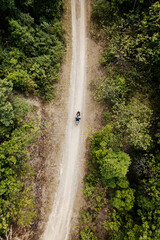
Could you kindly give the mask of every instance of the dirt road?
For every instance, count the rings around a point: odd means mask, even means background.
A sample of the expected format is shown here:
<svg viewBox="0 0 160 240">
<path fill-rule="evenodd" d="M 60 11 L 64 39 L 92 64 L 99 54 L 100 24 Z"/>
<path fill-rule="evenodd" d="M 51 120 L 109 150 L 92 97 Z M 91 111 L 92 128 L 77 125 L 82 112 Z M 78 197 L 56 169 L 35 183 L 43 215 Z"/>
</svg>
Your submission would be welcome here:
<svg viewBox="0 0 160 240">
<path fill-rule="evenodd" d="M 67 240 L 69 235 L 70 228 L 70 224 L 78 180 L 78 172 L 80 161 L 82 143 L 83 127 L 83 120 L 85 115 L 83 111 L 84 107 L 85 85 L 86 71 L 86 37 L 85 14 L 85 0 L 71 0 L 72 8 L 72 63 L 70 81 L 70 91 L 68 105 L 68 118 L 66 127 L 64 147 L 63 148 L 63 157 L 61 165 L 59 183 L 52 211 L 50 215 L 49 220 L 47 224 L 46 229 L 42 237 L 43 240 Z M 74 120 L 75 114 L 78 110 L 81 112 L 82 121 L 80 122 L 79 126 L 76 126 Z M 63 112 L 62 117 L 63 119 Z"/>
</svg>

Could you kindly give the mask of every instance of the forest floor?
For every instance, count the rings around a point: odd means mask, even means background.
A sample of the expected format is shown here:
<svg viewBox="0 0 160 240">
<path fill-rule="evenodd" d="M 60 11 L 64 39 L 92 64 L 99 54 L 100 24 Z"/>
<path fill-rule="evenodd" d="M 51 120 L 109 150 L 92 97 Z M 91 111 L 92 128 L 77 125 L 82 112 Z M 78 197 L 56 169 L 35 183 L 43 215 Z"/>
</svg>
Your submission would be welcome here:
<svg viewBox="0 0 160 240">
<path fill-rule="evenodd" d="M 21 236 L 21 240 L 26 240 L 33 239 L 31 240 L 39 239 L 44 231 L 52 209 L 56 191 L 59 183 L 60 167 L 62 161 L 63 145 L 65 137 L 65 131 L 68 113 L 67 112 L 67 104 L 69 96 L 70 77 L 72 54 L 72 32 L 71 1 L 67 0 L 65 2 L 65 8 L 62 21 L 63 21 L 63 29 L 65 30 L 66 48 L 66 52 L 63 58 L 60 75 L 60 80 L 56 86 L 56 98 L 50 103 L 43 104 L 37 99 L 27 99 L 34 106 L 36 115 L 38 115 L 42 122 L 47 123 L 48 127 L 48 131 L 44 130 L 46 126 L 42 126 L 42 133 L 37 146 L 34 146 L 32 150 L 33 159 L 32 164 L 36 173 L 34 185 L 36 198 L 38 205 L 37 205 L 39 217 L 38 221 L 33 226 L 32 232 L 27 232 Z M 84 124 L 86 132 L 88 132 L 88 126 L 90 126 L 92 130 L 97 130 L 101 124 L 101 117 L 102 109 L 98 103 L 94 99 L 93 92 L 95 81 L 104 76 L 103 75 L 103 71 L 99 63 L 102 47 L 91 38 L 90 30 L 91 0 L 87 0 L 86 3 L 86 18 L 87 44 L 86 55 L 87 59 L 86 78 L 85 107 L 85 111 L 86 115 Z M 83 138 L 84 152 L 81 161 L 80 172 L 80 176 L 73 212 L 71 223 L 71 233 L 69 239 L 76 239 L 75 231 L 78 224 L 79 211 L 85 204 L 84 198 L 82 193 L 83 185 L 83 178 L 85 174 L 85 164 L 87 156 L 88 144 L 87 133 Z M 18 237 L 13 239 L 19 239 Z"/>
</svg>

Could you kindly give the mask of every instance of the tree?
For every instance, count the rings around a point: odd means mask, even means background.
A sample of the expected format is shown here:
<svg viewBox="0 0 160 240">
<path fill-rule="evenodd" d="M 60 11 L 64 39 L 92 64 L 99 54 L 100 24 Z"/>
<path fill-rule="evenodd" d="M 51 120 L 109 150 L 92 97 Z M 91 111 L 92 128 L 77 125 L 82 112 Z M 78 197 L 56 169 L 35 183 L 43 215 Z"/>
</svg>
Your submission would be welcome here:
<svg viewBox="0 0 160 240">
<path fill-rule="evenodd" d="M 37 137 L 37 133 L 38 129 L 30 122 L 22 125 L 22 127 L 13 131 L 9 140 L 4 142 L 0 144 L 0 197 L 0 234 L 4 234 L 8 229 L 11 223 L 12 222 L 16 222 L 22 226 L 30 226 L 33 222 L 33 218 L 36 214 L 35 207 L 35 203 L 34 198 L 31 193 L 31 187 L 26 187 L 25 183 L 27 179 L 31 181 L 33 173 L 29 166 L 28 167 L 27 160 L 29 159 L 29 155 L 26 149 L 29 143 L 30 143 Z"/>
<path fill-rule="evenodd" d="M 131 162 L 131 160 L 128 154 L 121 151 L 120 150 L 116 151 L 110 149 L 106 152 L 108 153 L 99 161 L 100 165 L 100 170 L 102 178 L 102 181 L 109 186 L 113 188 L 117 186 L 118 185 L 122 187 L 123 187 L 124 183 L 126 186 L 126 180 L 125 178 L 128 171 L 129 166 Z"/>
<path fill-rule="evenodd" d="M 126 81 L 124 77 L 118 74 L 116 76 L 116 74 L 114 75 L 112 71 L 114 70 L 112 68 L 108 68 L 108 77 L 99 81 L 98 84 L 95 99 L 102 103 L 107 102 L 111 103 L 111 105 L 113 105 L 117 103 L 120 103 L 124 101 L 128 91 L 129 91 Z"/>
<path fill-rule="evenodd" d="M 125 141 L 129 141 L 130 145 L 132 145 L 136 148 L 138 149 L 142 149 L 146 150 L 150 145 L 152 140 L 151 139 L 151 135 L 150 137 L 149 130 L 151 125 L 151 121 L 152 111 L 149 107 L 136 98 L 132 98 L 128 104 L 125 104 L 124 102 L 120 104 L 116 104 L 113 109 L 114 117 L 113 115 L 114 120 L 113 124 L 117 130 L 121 132 L 124 136 Z"/>
<path fill-rule="evenodd" d="M 114 188 L 117 185 L 126 187 L 127 183 L 126 179 L 126 175 L 128 171 L 128 168 L 131 162 L 131 160 L 128 154 L 122 151 L 117 147 L 121 145 L 121 143 L 119 140 L 118 136 L 116 136 L 112 133 L 112 129 L 110 125 L 106 125 L 103 129 L 93 135 L 93 138 L 91 142 L 91 150 L 90 152 L 93 157 L 93 161 L 97 163 L 98 163 L 100 172 L 101 174 L 102 181 L 109 186 Z"/>
<path fill-rule="evenodd" d="M 131 210 L 133 207 L 135 198 L 134 197 L 134 192 L 136 191 L 131 188 L 129 188 L 127 189 L 117 190 L 113 195 L 111 199 L 111 202 L 114 207 L 120 211 L 126 210 L 127 211 Z"/>
<path fill-rule="evenodd" d="M 140 225 L 136 224 L 135 223 L 133 218 L 132 215 L 126 212 L 117 212 L 114 208 L 113 211 L 109 214 L 107 220 L 104 221 L 103 225 L 106 230 L 109 231 L 109 239 L 114 240 L 114 239 L 118 240 L 125 239 L 132 240 L 139 239 L 141 232 L 142 234 L 142 229 Z"/>
</svg>

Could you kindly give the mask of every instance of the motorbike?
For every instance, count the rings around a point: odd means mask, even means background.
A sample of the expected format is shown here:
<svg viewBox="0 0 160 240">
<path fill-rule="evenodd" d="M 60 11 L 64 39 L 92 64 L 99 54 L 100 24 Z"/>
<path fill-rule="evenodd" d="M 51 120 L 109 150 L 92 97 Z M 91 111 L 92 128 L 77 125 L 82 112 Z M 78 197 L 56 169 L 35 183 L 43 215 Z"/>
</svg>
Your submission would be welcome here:
<svg viewBox="0 0 160 240">
<path fill-rule="evenodd" d="M 75 121 L 76 125 L 80 125 L 79 124 L 81 118 L 80 117 L 80 113 L 79 110 L 76 114 Z"/>
</svg>

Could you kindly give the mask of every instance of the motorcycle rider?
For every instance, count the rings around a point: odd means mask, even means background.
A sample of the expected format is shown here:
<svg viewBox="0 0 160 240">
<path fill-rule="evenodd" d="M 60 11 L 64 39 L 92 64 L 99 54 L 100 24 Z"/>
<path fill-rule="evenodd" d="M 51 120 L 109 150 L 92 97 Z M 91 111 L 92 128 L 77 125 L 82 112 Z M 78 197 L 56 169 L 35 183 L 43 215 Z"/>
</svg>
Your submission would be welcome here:
<svg viewBox="0 0 160 240">
<path fill-rule="evenodd" d="M 81 120 L 80 116 L 80 114 L 79 110 L 76 114 L 75 120 L 79 122 L 80 118 Z"/>
</svg>

